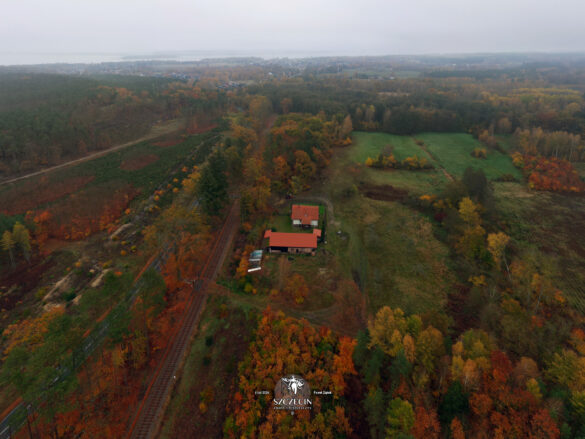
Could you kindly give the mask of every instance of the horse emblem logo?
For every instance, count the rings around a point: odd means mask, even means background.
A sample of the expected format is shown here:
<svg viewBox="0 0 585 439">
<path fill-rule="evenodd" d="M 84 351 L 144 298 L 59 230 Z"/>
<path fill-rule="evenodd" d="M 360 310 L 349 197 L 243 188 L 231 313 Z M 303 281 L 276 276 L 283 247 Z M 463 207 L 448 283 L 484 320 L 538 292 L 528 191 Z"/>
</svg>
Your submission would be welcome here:
<svg viewBox="0 0 585 439">
<path fill-rule="evenodd" d="M 290 393 L 297 396 L 297 392 L 305 385 L 305 381 L 302 379 L 296 376 L 292 375 L 292 378 L 287 378 L 285 377 L 281 379 L 281 380 L 287 384 L 287 387 Z"/>
</svg>

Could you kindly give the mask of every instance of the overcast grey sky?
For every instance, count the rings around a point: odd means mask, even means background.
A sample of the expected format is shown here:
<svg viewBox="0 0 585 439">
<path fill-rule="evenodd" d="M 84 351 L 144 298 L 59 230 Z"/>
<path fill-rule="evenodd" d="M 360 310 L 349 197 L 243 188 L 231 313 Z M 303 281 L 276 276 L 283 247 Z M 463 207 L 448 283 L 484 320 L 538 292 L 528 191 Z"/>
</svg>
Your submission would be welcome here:
<svg viewBox="0 0 585 439">
<path fill-rule="evenodd" d="M 0 65 L 6 53 L 141 52 L 200 50 L 222 51 L 227 50 L 261 54 L 283 51 L 283 56 L 292 51 L 299 53 L 364 54 L 368 55 L 479 52 L 548 51 L 585 51 L 585 0 L 289 0 L 91 0 L 0 0 Z"/>
</svg>

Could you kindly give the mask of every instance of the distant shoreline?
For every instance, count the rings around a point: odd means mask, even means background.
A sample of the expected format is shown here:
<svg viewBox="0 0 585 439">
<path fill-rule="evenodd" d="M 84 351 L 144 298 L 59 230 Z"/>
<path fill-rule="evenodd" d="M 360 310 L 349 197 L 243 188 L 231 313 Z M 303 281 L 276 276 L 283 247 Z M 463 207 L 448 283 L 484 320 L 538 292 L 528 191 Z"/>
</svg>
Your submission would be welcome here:
<svg viewBox="0 0 585 439">
<path fill-rule="evenodd" d="M 304 58 L 328 56 L 342 56 L 327 52 L 311 52 L 291 51 L 275 52 L 267 51 L 249 52 L 210 50 L 208 51 L 163 52 L 145 53 L 32 53 L 0 53 L 0 66 L 24 66 L 54 64 L 88 64 L 115 63 L 139 61 L 173 61 L 186 62 L 191 61 L 195 62 L 210 58 L 224 58 L 255 57 L 267 59 L 280 58 Z"/>
</svg>

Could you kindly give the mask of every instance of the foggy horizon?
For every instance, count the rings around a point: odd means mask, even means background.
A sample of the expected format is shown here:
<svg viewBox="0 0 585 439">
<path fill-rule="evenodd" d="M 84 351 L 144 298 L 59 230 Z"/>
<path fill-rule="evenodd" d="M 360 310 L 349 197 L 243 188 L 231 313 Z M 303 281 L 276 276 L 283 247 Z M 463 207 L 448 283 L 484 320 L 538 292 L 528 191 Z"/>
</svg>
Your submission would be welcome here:
<svg viewBox="0 0 585 439">
<path fill-rule="evenodd" d="M 494 53 L 585 53 L 585 30 L 579 21 L 585 11 L 585 4 L 570 0 L 543 5 L 523 0 L 512 3 L 498 0 L 483 4 L 474 4 L 461 0 L 447 0 L 439 4 L 430 0 L 415 0 L 407 4 L 394 4 L 372 0 L 366 0 L 357 4 L 345 0 L 334 2 L 327 0 L 312 2 L 302 0 L 290 6 L 262 0 L 243 3 L 232 0 L 221 0 L 211 4 L 178 0 L 166 3 L 159 0 L 128 0 L 122 3 L 110 0 L 82 4 L 68 0 L 55 0 L 49 3 L 30 0 L 2 5 L 0 23 L 0 65 L 35 63 L 35 54 L 41 63 L 45 55 L 55 55 L 53 62 L 68 62 L 72 55 L 115 55 L 147 57 L 190 52 L 212 53 L 218 56 L 257 56 L 265 58 L 282 57 L 483 54 Z"/>
</svg>

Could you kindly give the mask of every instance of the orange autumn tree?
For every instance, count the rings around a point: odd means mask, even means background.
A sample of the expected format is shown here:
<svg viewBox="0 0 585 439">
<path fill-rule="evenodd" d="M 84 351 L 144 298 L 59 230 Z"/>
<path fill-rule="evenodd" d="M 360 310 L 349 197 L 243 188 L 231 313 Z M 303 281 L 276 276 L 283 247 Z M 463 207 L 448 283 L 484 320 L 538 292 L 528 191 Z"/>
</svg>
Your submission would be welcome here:
<svg viewBox="0 0 585 439">
<path fill-rule="evenodd" d="M 339 338 L 326 328 L 317 331 L 306 321 L 285 317 L 282 312 L 275 313 L 268 309 L 260 316 L 255 339 L 250 345 L 248 353 L 239 366 L 240 379 L 224 425 L 224 436 L 228 438 L 253 437 L 263 438 L 278 437 L 319 437 L 350 436 L 352 429 L 344 409 L 344 391 L 349 377 L 355 373 L 352 358 L 355 342 L 347 338 Z M 298 411 L 293 418 L 288 412 L 272 409 L 270 396 L 254 394 L 257 389 L 273 389 L 280 378 L 293 372 L 303 377 L 313 389 L 331 389 L 333 394 L 329 399 L 313 397 L 312 415 L 306 411 Z"/>
<path fill-rule="evenodd" d="M 48 328 L 52 321 L 64 314 L 65 310 L 63 306 L 57 306 L 37 317 L 24 319 L 16 323 L 8 325 L 1 335 L 7 340 L 5 346 L 3 354 L 7 356 L 14 347 L 24 345 L 29 349 L 33 350 L 42 343 L 44 334 L 48 331 Z"/>
<path fill-rule="evenodd" d="M 518 167 L 522 169 L 528 180 L 529 188 L 537 190 L 559 192 L 581 193 L 585 191 L 585 185 L 572 163 L 567 160 L 551 157 L 546 157 L 531 155 L 522 155 L 516 152 L 513 156 L 513 163 Z"/>
<path fill-rule="evenodd" d="M 284 291 L 289 299 L 294 301 L 297 304 L 302 304 L 305 300 L 309 292 L 309 288 L 303 276 L 295 272 L 288 280 L 285 286 Z"/>
<path fill-rule="evenodd" d="M 415 412 L 415 423 L 411 433 L 415 439 L 439 439 L 441 432 L 441 430 L 436 411 L 432 408 L 428 410 L 422 405 L 418 405 Z"/>
<path fill-rule="evenodd" d="M 178 237 L 175 247 L 175 252 L 169 256 L 161 271 L 169 291 L 173 291 L 186 286 L 190 282 L 197 278 L 202 267 L 206 256 L 211 245 L 209 234 L 205 231 L 193 234 L 186 232 L 181 233 Z"/>
</svg>

